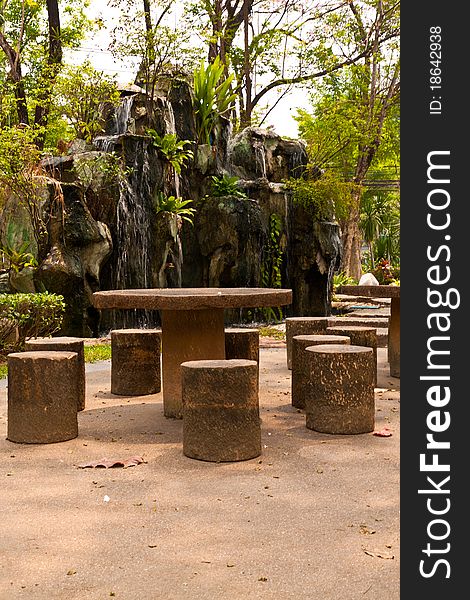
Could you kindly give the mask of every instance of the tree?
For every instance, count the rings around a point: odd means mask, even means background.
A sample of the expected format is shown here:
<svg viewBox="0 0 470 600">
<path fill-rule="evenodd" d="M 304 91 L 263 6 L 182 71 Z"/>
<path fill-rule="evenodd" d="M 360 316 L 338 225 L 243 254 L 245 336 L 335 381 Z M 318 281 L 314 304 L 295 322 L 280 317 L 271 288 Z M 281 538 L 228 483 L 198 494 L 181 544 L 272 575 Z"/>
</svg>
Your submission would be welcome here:
<svg viewBox="0 0 470 600">
<path fill-rule="evenodd" d="M 111 6 L 121 9 L 118 25 L 114 28 L 111 49 L 116 58 L 127 57 L 138 64 L 138 71 L 134 82 L 146 91 L 147 108 L 150 115 L 153 113 L 155 93 L 159 78 L 166 73 L 171 73 L 178 70 L 191 72 L 202 56 L 201 51 L 190 44 L 191 33 L 188 29 L 177 27 L 171 22 L 174 18 L 173 11 L 177 6 L 176 0 L 143 0 L 137 3 L 133 0 L 111 0 Z"/>
<path fill-rule="evenodd" d="M 372 52 L 365 55 L 362 60 L 326 78 L 317 91 L 313 115 L 300 112 L 299 121 L 302 134 L 310 141 L 311 160 L 318 166 L 327 165 L 334 166 L 342 177 L 355 183 L 349 216 L 342 224 L 343 257 L 341 269 L 349 276 L 359 280 L 361 273 L 361 255 L 362 235 L 360 229 L 360 203 L 363 185 L 370 168 L 387 154 L 397 160 L 399 144 L 398 136 L 400 81 L 400 65 L 397 44 L 393 32 L 397 31 L 399 15 L 399 3 L 386 1 L 369 1 L 364 3 L 349 2 L 345 8 L 349 14 L 349 19 L 344 14 L 344 28 L 337 40 L 343 44 L 354 43 L 358 49 L 372 47 Z M 380 41 L 386 38 L 389 43 L 385 45 Z"/>
<path fill-rule="evenodd" d="M 68 2 L 56 0 L 1 0 L 0 5 L 0 47 L 3 52 L 3 58 L 0 62 L 1 79 L 8 85 L 8 92 L 13 97 L 13 102 L 7 103 L 9 109 L 15 105 L 16 119 L 10 110 L 9 121 L 11 125 L 20 124 L 34 126 L 36 133 L 36 144 L 42 149 L 50 110 L 52 89 L 62 64 L 63 46 L 75 46 L 81 38 L 85 29 L 90 23 L 84 16 L 83 10 L 88 0 L 73 0 Z M 61 16 L 64 12 L 67 16 L 65 28 L 61 22 Z"/>
<path fill-rule="evenodd" d="M 346 20 L 351 2 L 338 0 L 317 0 L 308 2 L 300 0 L 226 0 L 194 0 L 189 14 L 195 27 L 202 23 L 201 33 L 207 41 L 209 61 L 218 56 L 226 65 L 226 77 L 232 69 L 236 75 L 238 98 L 238 114 L 241 127 L 252 124 L 254 113 L 275 89 L 281 92 L 276 103 L 270 102 L 269 113 L 281 98 L 295 86 L 308 85 L 319 78 L 362 60 L 374 50 L 374 43 L 379 47 L 400 36 L 398 27 L 379 30 L 379 37 L 360 40 L 352 35 L 346 40 L 342 39 L 344 29 L 349 29 L 356 23 Z M 362 10 L 367 13 L 375 2 L 361 2 Z"/>
</svg>

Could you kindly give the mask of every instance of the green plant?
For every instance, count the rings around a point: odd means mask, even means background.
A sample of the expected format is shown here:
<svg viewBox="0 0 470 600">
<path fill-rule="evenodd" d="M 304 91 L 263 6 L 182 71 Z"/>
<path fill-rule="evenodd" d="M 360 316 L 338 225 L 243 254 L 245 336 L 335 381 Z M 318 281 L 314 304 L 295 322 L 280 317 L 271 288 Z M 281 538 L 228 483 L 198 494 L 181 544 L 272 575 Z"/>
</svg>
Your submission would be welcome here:
<svg viewBox="0 0 470 600">
<path fill-rule="evenodd" d="M 283 254 L 280 243 L 282 232 L 282 222 L 280 217 L 275 213 L 271 213 L 269 223 L 269 230 L 267 242 L 265 248 L 264 256 L 261 267 L 261 279 L 263 287 L 274 288 L 281 288 L 281 267 L 283 258 Z"/>
<path fill-rule="evenodd" d="M 7 244 L 4 246 L 0 246 L 0 254 L 2 254 L 9 260 L 9 269 L 17 273 L 27 267 L 37 267 L 37 262 L 32 253 L 26 251 L 30 246 L 30 242 L 26 240 L 17 251 Z"/>
<path fill-rule="evenodd" d="M 334 218 L 340 220 L 347 216 L 350 208 L 353 197 L 353 191 L 356 186 L 350 182 L 345 182 L 328 173 L 326 173 L 319 178 L 314 180 L 308 179 L 290 179 L 285 182 L 286 186 L 292 193 L 294 203 L 312 211 L 314 218 L 318 220 L 330 220 Z"/>
<path fill-rule="evenodd" d="M 399 268 L 395 269 L 387 259 L 382 259 L 377 262 L 376 268 L 372 271 L 372 273 L 376 278 L 380 285 L 394 285 L 398 283 L 400 274 Z"/>
<path fill-rule="evenodd" d="M 107 360 L 111 359 L 111 344 L 95 344 L 97 345 L 85 346 L 84 351 L 85 362 L 89 363 L 93 363 L 98 361 Z"/>
<path fill-rule="evenodd" d="M 334 292 L 338 287 L 340 287 L 344 285 L 353 285 L 357 284 L 357 280 L 349 276 L 345 273 L 344 272 L 340 272 L 333 275 L 333 288 Z"/>
<path fill-rule="evenodd" d="M 120 95 L 115 81 L 107 77 L 101 72 L 95 69 L 88 61 L 79 66 L 67 66 L 59 77 L 54 88 L 56 112 L 64 116 L 71 125 L 76 136 L 90 142 L 94 137 L 104 131 L 104 124 L 102 116 L 102 107 L 104 103 L 109 103 L 116 107 L 120 101 Z"/>
<path fill-rule="evenodd" d="M 176 197 L 172 195 L 167 197 L 160 190 L 156 195 L 156 209 L 157 213 L 164 212 L 175 214 L 192 225 L 195 212 L 196 212 L 194 208 L 188 206 L 193 200 L 184 200 L 180 197 Z"/>
<path fill-rule="evenodd" d="M 213 62 L 205 66 L 204 62 L 201 62 L 200 67 L 194 71 L 194 106 L 196 119 L 197 135 L 197 142 L 200 144 L 207 144 L 211 145 L 213 132 L 215 126 L 219 117 L 229 111 L 233 104 L 237 96 L 231 92 L 231 85 L 234 78 L 233 73 L 220 83 L 224 73 L 225 66 L 220 60 L 218 55 Z"/>
<path fill-rule="evenodd" d="M 247 198 L 247 195 L 244 191 L 240 190 L 237 184 L 239 178 L 235 176 L 229 176 L 225 174 L 222 176 L 211 176 L 211 193 L 213 197 L 220 197 L 229 196 L 229 195 L 241 198 Z"/>
<path fill-rule="evenodd" d="M 172 166 L 176 173 L 180 174 L 182 168 L 187 160 L 193 158 L 193 151 L 184 147 L 193 143 L 187 140 L 178 140 L 176 134 L 166 134 L 160 137 L 154 129 L 147 129 L 146 132 L 152 139 L 152 143 Z"/>
<path fill-rule="evenodd" d="M 0 352 L 11 347 L 18 350 L 23 349 L 26 338 L 49 336 L 60 330 L 65 312 L 65 305 L 63 296 L 46 292 L 34 294 L 0 294 Z M 10 337 L 17 331 L 16 341 L 11 342 Z"/>
</svg>

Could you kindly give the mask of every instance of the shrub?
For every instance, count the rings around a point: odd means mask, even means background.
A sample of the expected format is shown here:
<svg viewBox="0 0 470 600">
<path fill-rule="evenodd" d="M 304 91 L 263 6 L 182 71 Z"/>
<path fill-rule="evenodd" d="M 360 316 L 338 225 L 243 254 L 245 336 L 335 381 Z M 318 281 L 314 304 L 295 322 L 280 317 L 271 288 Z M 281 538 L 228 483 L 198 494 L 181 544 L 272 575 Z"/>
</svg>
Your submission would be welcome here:
<svg viewBox="0 0 470 600">
<path fill-rule="evenodd" d="M 40 337 L 49 336 L 59 331 L 62 324 L 65 308 L 63 296 L 46 292 L 34 294 L 0 294 L 0 352 L 23 349 L 26 339 L 33 337 Z M 15 342 L 9 339 L 16 330 L 18 334 Z"/>
</svg>

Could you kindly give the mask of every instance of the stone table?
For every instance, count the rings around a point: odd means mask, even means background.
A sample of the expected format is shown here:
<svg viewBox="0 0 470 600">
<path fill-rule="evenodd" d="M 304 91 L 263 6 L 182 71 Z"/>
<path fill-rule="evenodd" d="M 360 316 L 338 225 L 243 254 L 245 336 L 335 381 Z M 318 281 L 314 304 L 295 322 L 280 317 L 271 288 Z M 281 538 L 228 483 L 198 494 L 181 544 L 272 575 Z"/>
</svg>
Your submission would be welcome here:
<svg viewBox="0 0 470 600">
<path fill-rule="evenodd" d="M 391 298 L 391 312 L 388 330 L 388 361 L 390 365 L 390 375 L 399 378 L 400 376 L 400 286 L 386 285 L 371 285 L 367 286 L 351 285 L 346 285 L 338 288 L 337 293 L 371 298 Z"/>
<path fill-rule="evenodd" d="M 162 372 L 164 413 L 166 417 L 182 418 L 181 364 L 188 361 L 218 359 L 225 359 L 224 309 L 249 308 L 289 305 L 292 301 L 292 289 L 251 288 L 172 288 L 170 289 L 136 289 L 101 291 L 93 293 L 93 304 L 98 309 L 136 309 L 159 310 L 161 315 L 162 331 Z"/>
</svg>

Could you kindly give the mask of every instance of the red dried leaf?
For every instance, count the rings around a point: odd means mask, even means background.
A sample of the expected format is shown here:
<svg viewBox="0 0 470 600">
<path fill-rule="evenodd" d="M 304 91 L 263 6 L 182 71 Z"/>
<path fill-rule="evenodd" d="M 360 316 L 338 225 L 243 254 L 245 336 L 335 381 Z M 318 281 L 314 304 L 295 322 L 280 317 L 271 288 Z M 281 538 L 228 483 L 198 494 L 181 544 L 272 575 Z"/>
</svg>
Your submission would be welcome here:
<svg viewBox="0 0 470 600">
<path fill-rule="evenodd" d="M 126 468 L 140 464 L 145 462 L 143 458 L 139 456 L 135 456 L 123 461 L 119 460 L 110 460 L 106 458 L 97 461 L 93 461 L 86 463 L 78 464 L 78 468 L 115 468 L 117 467 Z"/>
<path fill-rule="evenodd" d="M 383 437 L 388 437 L 392 436 L 392 433 L 388 427 L 385 427 L 379 431 L 374 431 L 373 434 L 374 436 Z"/>
</svg>

